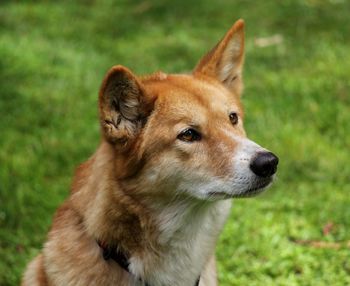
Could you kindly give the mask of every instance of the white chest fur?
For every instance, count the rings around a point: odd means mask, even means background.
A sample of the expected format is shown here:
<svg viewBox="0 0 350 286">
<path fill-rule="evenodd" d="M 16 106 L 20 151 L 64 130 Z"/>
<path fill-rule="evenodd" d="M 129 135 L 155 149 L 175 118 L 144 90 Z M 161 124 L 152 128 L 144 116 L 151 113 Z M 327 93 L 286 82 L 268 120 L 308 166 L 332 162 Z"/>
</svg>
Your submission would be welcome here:
<svg viewBox="0 0 350 286">
<path fill-rule="evenodd" d="M 143 277 L 151 286 L 162 286 L 167 285 L 190 286 L 194 285 L 210 256 L 214 254 L 216 241 L 222 229 L 230 209 L 231 201 L 220 201 L 218 202 L 213 202 L 203 205 L 190 206 L 189 203 L 183 202 L 163 208 L 157 215 L 160 232 L 159 240 L 159 244 L 162 245 L 162 250 L 153 252 L 141 259 L 136 257 L 130 258 L 130 269 L 136 276 Z"/>
</svg>

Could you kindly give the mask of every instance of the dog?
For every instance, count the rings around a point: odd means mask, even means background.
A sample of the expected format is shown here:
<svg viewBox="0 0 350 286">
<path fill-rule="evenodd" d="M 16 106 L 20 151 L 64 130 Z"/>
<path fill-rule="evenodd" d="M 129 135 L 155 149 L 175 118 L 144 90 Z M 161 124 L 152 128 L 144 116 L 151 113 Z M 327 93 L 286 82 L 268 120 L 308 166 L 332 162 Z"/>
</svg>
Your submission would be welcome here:
<svg viewBox="0 0 350 286">
<path fill-rule="evenodd" d="M 259 193 L 272 183 L 279 159 L 274 154 L 248 139 L 243 126 L 243 110 L 240 100 L 243 87 L 242 72 L 244 57 L 244 20 L 238 20 L 212 50 L 201 59 L 191 74 L 167 74 L 160 72 L 141 77 L 137 76 L 124 66 L 113 66 L 103 80 L 98 96 L 99 118 L 101 129 L 101 143 L 92 157 L 77 168 L 69 197 L 57 211 L 42 251 L 27 267 L 22 280 L 22 285 L 75 285 L 84 285 L 212 286 L 217 284 L 215 261 L 215 245 L 230 211 L 231 198 L 249 197 Z"/>
</svg>

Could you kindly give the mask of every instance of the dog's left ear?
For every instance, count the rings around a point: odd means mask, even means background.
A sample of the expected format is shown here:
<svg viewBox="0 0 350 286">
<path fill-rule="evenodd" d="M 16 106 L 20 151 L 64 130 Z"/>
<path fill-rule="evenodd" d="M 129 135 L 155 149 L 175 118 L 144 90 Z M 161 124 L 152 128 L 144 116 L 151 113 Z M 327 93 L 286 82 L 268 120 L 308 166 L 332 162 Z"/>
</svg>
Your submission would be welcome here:
<svg viewBox="0 0 350 286">
<path fill-rule="evenodd" d="M 145 91 L 142 84 L 132 72 L 123 66 L 114 66 L 109 70 L 102 83 L 99 94 L 99 111 L 102 133 L 106 140 L 117 147 L 124 148 L 128 146 L 139 133 L 145 123 L 148 116 L 151 112 L 153 103 L 147 100 Z"/>
<path fill-rule="evenodd" d="M 195 74 L 202 74 L 216 78 L 224 84 L 230 90 L 239 95 L 241 94 L 243 86 L 242 79 L 242 71 L 244 60 L 244 21 L 240 19 L 235 23 L 220 42 L 206 55 L 200 60 L 193 73 Z"/>
</svg>

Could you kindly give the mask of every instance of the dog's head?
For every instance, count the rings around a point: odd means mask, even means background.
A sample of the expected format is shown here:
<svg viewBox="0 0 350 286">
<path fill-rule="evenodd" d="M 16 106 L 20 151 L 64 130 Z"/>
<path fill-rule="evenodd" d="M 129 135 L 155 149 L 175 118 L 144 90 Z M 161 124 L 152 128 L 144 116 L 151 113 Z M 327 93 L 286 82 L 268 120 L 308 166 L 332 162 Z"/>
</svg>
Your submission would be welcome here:
<svg viewBox="0 0 350 286">
<path fill-rule="evenodd" d="M 167 75 L 160 72 L 146 77 L 137 77 L 125 67 L 115 66 L 107 74 L 102 84 L 99 96 L 100 118 L 104 140 L 113 146 L 115 153 L 116 174 L 120 180 L 127 183 L 139 192 L 171 195 L 187 195 L 197 198 L 207 200 L 247 196 L 257 193 L 272 182 L 278 163 L 278 157 L 247 138 L 243 126 L 243 111 L 240 101 L 242 89 L 242 69 L 244 57 L 244 23 L 239 19 L 223 38 L 199 63 L 191 75 Z"/>
</svg>

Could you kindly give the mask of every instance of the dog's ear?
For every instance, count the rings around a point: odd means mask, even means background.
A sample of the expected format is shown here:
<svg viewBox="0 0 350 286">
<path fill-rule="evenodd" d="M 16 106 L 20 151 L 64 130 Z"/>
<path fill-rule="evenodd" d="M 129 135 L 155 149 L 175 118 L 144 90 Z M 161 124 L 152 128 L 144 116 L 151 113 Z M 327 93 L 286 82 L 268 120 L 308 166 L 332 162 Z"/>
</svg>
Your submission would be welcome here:
<svg viewBox="0 0 350 286">
<path fill-rule="evenodd" d="M 243 87 L 242 78 L 242 71 L 244 60 L 244 21 L 240 19 L 236 22 L 217 45 L 206 55 L 202 58 L 194 70 L 194 74 L 204 74 L 216 78 L 224 84 L 227 88 L 240 95 Z"/>
<path fill-rule="evenodd" d="M 146 100 L 145 91 L 142 85 L 135 75 L 129 70 L 122 66 L 114 66 L 109 71 L 103 80 L 99 95 L 99 112 L 102 131 L 105 138 L 111 143 L 125 148 L 138 134 L 145 123 L 146 119 L 150 112 L 150 105 Z"/>
</svg>

